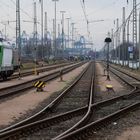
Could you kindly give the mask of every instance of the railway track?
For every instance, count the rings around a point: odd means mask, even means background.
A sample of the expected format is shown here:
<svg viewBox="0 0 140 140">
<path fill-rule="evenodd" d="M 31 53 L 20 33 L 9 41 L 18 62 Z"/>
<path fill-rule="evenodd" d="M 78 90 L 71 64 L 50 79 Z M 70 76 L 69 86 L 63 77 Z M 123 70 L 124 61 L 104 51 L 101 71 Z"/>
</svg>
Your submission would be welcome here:
<svg viewBox="0 0 140 140">
<path fill-rule="evenodd" d="M 47 128 L 53 125 L 58 126 L 58 125 L 62 125 L 64 122 L 65 120 L 65 123 L 69 123 L 67 122 L 72 118 L 77 118 L 83 116 L 85 116 L 84 115 L 88 109 L 88 106 L 86 106 L 79 109 L 76 109 L 62 114 L 52 117 L 32 123 L 29 124 L 16 129 L 11 130 L 0 134 L 0 138 L 3 139 L 5 139 L 9 137 L 14 138 L 14 136 L 18 131 L 18 135 L 20 135 L 20 137 L 26 136 L 28 135 L 24 130 L 30 131 L 30 129 L 34 130 L 32 132 L 34 133 L 39 130 L 45 127 Z M 101 119 L 95 121 L 95 117 L 94 120 L 94 122 L 90 123 L 92 121 L 90 120 L 89 124 L 84 127 L 80 128 L 80 129 L 73 132 L 69 134 L 63 137 L 57 139 L 84 139 L 82 138 L 87 139 L 87 136 L 89 136 L 99 129 L 100 128 L 101 128 L 108 123 L 108 121 L 106 122 L 107 119 L 105 118 L 109 117 L 109 120 L 111 115 L 114 117 L 115 113 L 111 113 L 113 114 L 106 116 Z M 96 103 L 92 105 L 91 109 L 93 110 L 97 110 L 102 108 L 103 107 L 111 105 L 116 103 L 120 100 L 122 101 L 125 99 L 130 99 L 132 98 L 134 93 L 131 92 L 131 93 L 117 97 L 107 100 Z M 128 111 L 129 111 L 128 107 L 126 107 L 126 113 Z M 131 106 L 130 106 L 130 109 L 136 109 Z M 134 107 L 136 107 L 136 104 L 134 103 Z M 121 115 L 121 114 L 118 110 L 119 115 Z M 120 110 L 120 111 L 125 109 L 125 108 L 123 109 Z M 35 139 L 35 136 L 32 138 Z M 126 115 L 125 113 L 122 115 Z M 15 135 L 15 139 L 17 138 Z M 102 125 L 99 124 L 102 123 Z M 140 105 L 139 103 L 138 105 Z"/>
<path fill-rule="evenodd" d="M 52 64 L 45 66 L 41 68 L 37 68 L 37 72 L 40 73 L 52 70 L 58 68 L 72 64 L 74 63 L 72 61 L 71 63 L 67 63 L 57 64 Z M 25 70 L 21 72 L 21 77 L 30 76 L 28 75 L 33 75 L 34 73 L 33 69 L 29 70 Z M 10 76 L 7 80 L 17 79 L 19 77 L 18 73 L 13 74 L 11 77 Z M 2 78 L 0 81 L 1 82 L 3 82 Z"/>
<path fill-rule="evenodd" d="M 39 128 L 50 127 L 44 130 L 43 128 L 43 132 L 37 132 L 40 133 L 46 139 L 50 139 L 55 136 L 56 136 L 60 133 L 61 135 L 57 137 L 59 137 L 67 133 L 72 131 L 85 123 L 90 116 L 92 111 L 91 111 L 94 95 L 93 96 L 94 90 L 95 72 L 93 69 L 93 64 L 83 71 L 83 72 L 73 84 L 63 92 L 60 95 L 60 96 L 56 99 L 50 104 L 48 106 L 51 111 L 51 116 L 48 120 L 48 125 L 44 122 L 42 123 L 47 125 L 41 125 L 40 124 L 43 120 L 42 121 L 43 117 L 40 121 L 36 116 L 35 120 L 32 119 L 33 122 L 29 124 L 23 125 L 17 128 L 10 130 L 7 131 L 0 135 L 0 138 L 6 139 L 4 138 L 12 137 L 12 139 L 15 137 L 16 139 L 20 136 L 22 137 L 26 135 L 28 131 L 29 132 L 31 133 L 36 131 L 36 128 Z M 77 113 L 82 115 L 80 116 L 75 115 L 71 110 L 79 108 L 84 108 L 82 107 L 86 105 L 88 105 L 87 109 L 86 109 L 85 113 L 81 114 L 81 111 Z M 54 124 L 57 122 L 60 122 L 60 119 L 62 124 L 56 127 Z M 38 133 L 34 133 L 32 137 L 29 139 L 34 139 L 34 134 L 36 138 Z M 52 116 L 56 115 L 58 117 L 52 117 Z M 53 130 L 51 129 L 55 130 L 53 132 L 48 130 Z M 50 131 L 47 134 L 46 131 Z M 40 137 L 40 134 L 38 134 L 38 137 Z M 37 127 L 36 126 L 35 128 L 36 124 L 38 124 Z M 92 72 L 92 76 L 91 78 L 91 74 Z M 69 114 L 68 116 L 65 114 Z M 25 135 L 21 135 L 21 133 L 23 134 Z M 64 133 L 61 132 L 64 131 Z M 75 91 L 76 88 L 76 93 Z M 67 112 L 69 113 L 64 113 Z M 67 120 L 66 122 L 64 121 Z M 10 134 L 9 136 L 7 135 Z M 13 135 L 17 134 L 14 136 Z"/>
<path fill-rule="evenodd" d="M 37 81 L 40 80 L 46 82 L 54 79 L 60 76 L 60 70 L 57 70 L 53 72 L 45 75 L 43 76 L 38 77 L 34 79 L 24 82 L 17 84 L 19 85 L 8 86 L 10 87 L 5 87 L 0 89 L 0 99 L 5 99 L 3 98 L 11 97 L 11 96 L 19 93 L 21 94 L 22 91 L 26 92 L 25 91 L 33 88 L 33 84 Z M 62 68 L 63 74 L 65 74 L 84 64 L 87 62 L 78 62 L 80 63 L 73 64 L 69 66 L 67 66 L 64 68 Z"/>
<path fill-rule="evenodd" d="M 125 71 L 111 65 L 110 66 L 110 72 L 117 76 L 118 78 L 122 80 L 125 84 L 129 85 L 129 87 L 133 88 L 131 89 L 135 88 L 139 88 L 140 82 L 140 78 L 133 75 L 127 72 L 125 72 Z M 102 65 L 105 67 L 105 64 Z"/>
<path fill-rule="evenodd" d="M 98 131 L 103 127 L 107 126 L 110 123 L 117 120 L 126 115 L 132 111 L 136 109 L 140 109 L 140 95 L 139 97 L 140 90 L 134 84 L 133 86 L 133 82 L 138 82 L 134 80 L 139 80 L 136 78 L 134 78 L 132 83 L 130 79 L 134 76 L 130 76 L 130 78 L 129 80 L 125 77 L 129 75 L 124 73 L 123 71 L 121 75 L 121 70 L 119 70 L 117 71 L 115 67 L 115 70 L 113 72 L 116 76 L 119 75 L 119 79 L 121 76 L 121 80 L 127 84 L 131 87 L 133 87 L 132 91 L 129 93 L 128 94 L 119 96 L 105 101 L 99 102 L 93 105 L 94 114 L 92 118 L 87 124 L 87 125 L 78 129 L 77 130 L 63 136 L 56 140 L 73 140 L 77 139 L 81 140 L 83 139 L 87 140 L 89 136 L 94 135 L 94 133 Z M 112 68 L 111 71 L 112 73 Z"/>
<path fill-rule="evenodd" d="M 91 110 L 93 110 L 95 115 L 92 116 L 90 120 L 90 121 L 87 122 L 87 125 L 83 126 L 76 130 L 71 132 L 64 135 L 60 135 L 60 137 L 57 137 L 57 140 L 61 140 L 84 139 L 88 140 L 86 139 L 90 136 L 95 134 L 93 133 L 99 130 L 103 127 L 109 123 L 118 119 L 120 119 L 120 117 L 127 115 L 127 113 L 140 107 L 139 96 L 139 91 L 137 88 L 133 88 L 131 92 L 121 96 L 115 97 L 111 99 L 99 102 L 92 105 Z M 61 125 L 61 121 L 62 123 L 65 121 L 69 121 L 69 119 L 75 117 L 75 116 L 79 117 L 84 116 L 88 108 L 86 105 L 85 107 L 78 109 L 65 113 L 46 119 L 39 121 L 34 124 L 29 124 L 30 126 L 34 128 L 35 126 L 40 128 L 44 127 L 41 125 L 46 125 L 46 127 L 53 124 L 57 125 Z M 16 129 L 15 130 L 11 130 L 11 132 L 9 131 L 10 134 L 15 133 Z M 24 130 L 25 129 L 29 128 L 27 126 L 29 125 L 23 126 Z M 9 133 L 7 132 L 1 134 L 6 136 Z M 22 130 L 22 126 L 19 130 L 20 132 L 18 133 L 24 133 L 20 130 Z M 55 121 L 55 118 L 59 119 L 57 120 L 59 121 Z M 126 80 L 127 81 L 124 77 L 123 82 Z M 131 84 L 130 82 L 130 84 L 129 87 Z"/>
</svg>

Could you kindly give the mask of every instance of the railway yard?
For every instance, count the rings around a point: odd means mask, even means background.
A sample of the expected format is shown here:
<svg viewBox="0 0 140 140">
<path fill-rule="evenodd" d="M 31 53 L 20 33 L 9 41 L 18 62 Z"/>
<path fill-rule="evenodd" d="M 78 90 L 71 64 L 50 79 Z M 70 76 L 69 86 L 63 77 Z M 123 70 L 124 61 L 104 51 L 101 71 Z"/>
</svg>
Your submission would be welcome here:
<svg viewBox="0 0 140 140">
<path fill-rule="evenodd" d="M 8 0 L 0 0 L 1 9 L 0 16 L 0 140 L 140 140 L 140 0 L 104 0 L 100 1 L 96 0 Z"/>
<path fill-rule="evenodd" d="M 125 69 L 117 65 L 110 64 L 110 80 L 107 80 L 106 62 L 101 61 L 79 61 L 75 62 L 64 62 L 60 64 L 49 65 L 36 69 L 39 71 L 39 75 L 33 75 L 32 70 L 28 70 L 24 71 L 21 79 L 19 80 L 16 73 L 5 81 L 1 81 L 0 86 L 0 139 L 5 140 L 9 139 L 10 140 L 50 140 L 50 139 L 57 140 L 104 140 L 113 140 L 111 139 L 119 140 L 138 139 L 140 135 L 139 136 L 140 125 L 139 121 L 140 117 L 140 99 L 139 95 L 140 91 L 139 87 L 140 79 L 137 73 L 130 69 Z M 37 91 L 33 84 L 39 81 L 44 81 L 46 84 L 42 91 Z"/>
</svg>

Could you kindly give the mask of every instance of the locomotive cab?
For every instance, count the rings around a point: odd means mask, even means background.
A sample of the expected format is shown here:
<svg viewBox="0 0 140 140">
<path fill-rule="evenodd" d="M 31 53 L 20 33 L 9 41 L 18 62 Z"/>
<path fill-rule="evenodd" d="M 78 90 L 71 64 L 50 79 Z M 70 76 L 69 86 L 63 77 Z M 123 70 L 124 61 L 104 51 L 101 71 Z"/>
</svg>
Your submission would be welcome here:
<svg viewBox="0 0 140 140">
<path fill-rule="evenodd" d="M 0 77 L 4 79 L 5 80 L 12 75 L 14 71 L 13 58 L 13 49 L 11 45 L 9 43 L 5 42 L 1 39 L 0 40 Z"/>
</svg>

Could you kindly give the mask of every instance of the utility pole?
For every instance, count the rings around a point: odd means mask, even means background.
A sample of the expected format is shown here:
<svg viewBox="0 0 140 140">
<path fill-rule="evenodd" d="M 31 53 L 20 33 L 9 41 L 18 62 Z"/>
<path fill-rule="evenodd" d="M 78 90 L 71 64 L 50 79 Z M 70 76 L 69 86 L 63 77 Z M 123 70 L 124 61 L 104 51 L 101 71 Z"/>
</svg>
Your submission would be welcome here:
<svg viewBox="0 0 140 140">
<path fill-rule="evenodd" d="M 72 29 L 72 48 L 74 48 L 74 24 L 76 23 L 71 23 Z"/>
<path fill-rule="evenodd" d="M 64 49 L 65 51 L 64 44 L 64 34 L 65 36 L 64 29 L 64 15 L 65 11 L 60 11 L 60 12 L 62 15 L 62 57 L 64 60 Z"/>
<path fill-rule="evenodd" d="M 120 64 L 120 53 L 119 40 L 119 19 L 117 17 L 116 26 L 116 52 L 115 50 L 116 61 L 117 63 L 117 47 L 118 49 L 118 64 Z"/>
<path fill-rule="evenodd" d="M 68 24 L 68 35 L 67 33 L 68 37 L 68 49 L 69 47 L 69 37 L 70 39 L 69 27 L 70 18 L 67 18 Z"/>
<path fill-rule="evenodd" d="M 126 43 L 125 45 L 126 41 L 126 36 L 125 23 L 125 7 L 123 7 L 123 22 L 122 20 L 123 24 L 123 28 L 122 26 L 123 31 L 122 36 L 123 43 L 122 50 L 122 61 L 123 59 L 122 64 L 124 67 L 124 62 L 126 58 Z"/>
<path fill-rule="evenodd" d="M 54 57 L 58 56 L 57 55 L 57 51 L 56 40 L 56 27 L 57 29 L 56 24 L 56 10 L 57 12 L 56 6 L 56 2 L 59 0 L 51 0 L 55 2 L 55 16 L 54 21 L 55 19 L 54 24 L 54 49 L 55 47 L 54 52 Z"/>
<path fill-rule="evenodd" d="M 114 61 L 114 31 L 115 30 L 111 29 L 111 36 L 112 44 L 111 42 L 112 50 L 112 57 Z M 114 62 L 113 61 L 113 63 L 114 63 Z"/>
<path fill-rule="evenodd" d="M 140 11 L 139 13 L 139 70 L 140 68 Z"/>
<path fill-rule="evenodd" d="M 60 24 L 58 24 L 58 38 L 60 35 Z"/>
<path fill-rule="evenodd" d="M 55 39 L 55 19 L 53 19 L 53 42 L 52 53 L 54 56 L 55 59 L 55 42 L 56 44 Z"/>
<path fill-rule="evenodd" d="M 129 38 L 130 34 L 129 33 L 129 29 L 130 19 L 128 19 L 127 28 L 127 47 L 129 50 Z M 127 49 L 128 53 L 127 51 L 128 58 L 128 62 L 127 65 L 129 68 L 130 55 L 130 53 Z"/>
<path fill-rule="evenodd" d="M 61 33 L 60 28 L 60 24 L 58 24 L 58 43 L 59 41 L 58 45 L 59 43 L 60 45 L 58 47 L 58 52 L 57 50 L 58 56 L 61 56 L 61 46 L 60 41 L 61 42 L 60 38 L 61 34 L 60 31 Z"/>
<path fill-rule="evenodd" d="M 136 9 L 137 1 L 135 0 L 133 0 L 133 60 L 135 60 L 136 62 L 136 66 L 137 68 L 137 57 L 135 52 L 137 45 L 137 7 Z M 133 69 L 134 67 L 134 61 L 133 63 Z"/>
<path fill-rule="evenodd" d="M 18 49 L 18 64 L 19 68 L 18 69 L 18 74 L 20 80 L 21 78 L 21 28 L 20 24 L 21 26 L 20 21 L 20 0 L 16 0 L 16 45 Z"/>
<path fill-rule="evenodd" d="M 44 24 L 45 24 L 44 32 L 44 36 L 45 44 L 44 42 L 45 46 L 46 49 L 45 50 L 47 49 L 47 57 L 48 55 L 48 51 L 49 53 L 48 49 L 48 45 L 47 34 L 47 29 L 48 31 L 47 27 L 48 29 L 47 24 L 47 12 L 45 12 L 45 20 Z M 46 54 L 45 55 L 46 57 Z"/>
<path fill-rule="evenodd" d="M 37 15 L 36 6 L 36 2 L 34 2 L 34 29 L 33 34 L 34 32 L 33 36 L 34 48 L 34 55 L 35 65 L 34 72 L 36 76 L 37 74 L 37 65 L 36 67 L 37 63 Z"/>
<path fill-rule="evenodd" d="M 40 0 L 41 4 L 41 40 L 42 54 L 42 61 L 44 61 L 44 49 L 43 36 L 43 14 L 44 16 L 43 12 L 44 14 L 43 9 L 44 11 L 43 6 L 43 0 Z M 43 67 L 43 62 L 42 65 Z"/>
</svg>

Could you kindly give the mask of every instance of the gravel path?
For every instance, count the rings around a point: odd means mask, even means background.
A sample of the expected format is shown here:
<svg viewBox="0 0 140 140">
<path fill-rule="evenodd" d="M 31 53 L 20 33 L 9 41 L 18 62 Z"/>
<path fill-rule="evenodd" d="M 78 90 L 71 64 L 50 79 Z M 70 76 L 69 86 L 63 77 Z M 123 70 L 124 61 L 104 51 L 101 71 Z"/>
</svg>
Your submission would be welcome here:
<svg viewBox="0 0 140 140">
<path fill-rule="evenodd" d="M 57 93 L 67 86 L 75 77 L 79 75 L 79 73 L 89 64 L 86 64 L 82 66 L 65 75 L 64 74 L 64 78 L 65 82 L 59 82 L 59 79 L 54 80 L 48 83 L 44 90 L 46 91 L 41 93 L 36 93 L 36 92 L 32 90 L 28 92 L 25 93 L 27 94 L 23 94 L 10 100 L 0 103 L 0 124 L 1 128 L 14 123 L 26 118 L 32 115 L 36 112 L 38 112 L 41 108 L 45 107 L 48 102 L 50 102 L 49 97 L 50 98 L 52 96 L 59 95 L 55 93 Z M 46 104 L 46 100 L 49 100 L 47 103 Z"/>
<path fill-rule="evenodd" d="M 97 131 L 95 131 L 93 136 L 88 139 L 91 140 L 116 140 L 140 140 L 138 139 L 130 139 L 129 135 L 130 129 L 127 128 L 131 127 L 136 125 L 134 124 L 140 124 L 138 121 L 139 121 L 140 117 L 139 118 L 140 114 L 140 110 L 138 111 L 137 112 L 138 115 L 137 116 L 135 111 L 131 113 L 126 117 L 116 122 L 114 122 Z M 100 63 L 97 63 L 97 68 L 100 69 L 97 74 L 99 87 L 102 87 L 99 89 L 100 93 L 101 94 L 96 95 L 96 101 L 100 101 L 106 99 L 112 98 L 112 97 L 128 93 L 129 89 L 128 89 L 121 84 L 123 83 L 118 82 L 116 77 L 111 75 L 111 79 L 110 83 L 106 81 L 104 77 L 102 76 L 103 74 L 103 69 Z M 115 103 L 110 106 L 107 106 L 102 108 L 95 112 L 92 118 L 94 118 L 94 120 L 96 120 L 105 116 L 121 108 L 125 107 L 125 106 L 140 100 L 140 98 L 139 96 L 131 100 L 125 100 L 118 102 Z M 107 91 L 105 91 L 105 85 L 108 84 L 108 83 L 114 86 L 115 92 L 116 93 L 110 92 L 109 95 Z M 100 82 L 101 81 L 105 84 L 100 84 Z M 127 129 L 127 131 L 122 134 L 123 131 L 126 131 Z M 124 137 L 129 139 L 123 139 Z M 134 135 L 133 133 L 132 137 Z M 126 133 L 127 133 L 127 137 L 126 134 Z M 136 127 L 135 128 L 136 130 Z"/>
<path fill-rule="evenodd" d="M 91 77 L 93 70 L 93 65 L 92 63 L 86 72 L 77 84 L 70 90 L 62 101 L 53 111 L 49 116 L 54 116 L 59 114 L 62 113 L 75 109 L 82 107 L 88 104 L 89 95 L 91 80 L 92 77 Z M 45 140 L 49 140 L 57 136 L 63 132 L 69 129 L 70 128 L 79 121 L 82 117 L 83 116 L 80 116 L 73 118 L 67 121 L 62 122 L 56 125 L 52 125 L 51 127 L 44 129 L 36 133 L 34 133 L 30 136 L 25 139 L 28 139 L 32 140 L 36 139 L 41 140 L 41 139 Z"/>
</svg>

